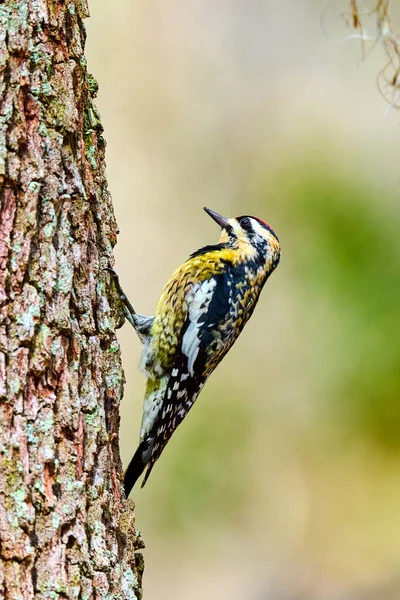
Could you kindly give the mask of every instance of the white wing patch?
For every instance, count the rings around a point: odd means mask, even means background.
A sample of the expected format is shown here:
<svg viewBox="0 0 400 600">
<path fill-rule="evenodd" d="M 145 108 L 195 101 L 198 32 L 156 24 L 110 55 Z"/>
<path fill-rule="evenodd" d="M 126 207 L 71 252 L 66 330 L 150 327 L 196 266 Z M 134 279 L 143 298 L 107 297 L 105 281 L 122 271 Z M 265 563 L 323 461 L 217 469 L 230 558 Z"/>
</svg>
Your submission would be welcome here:
<svg viewBox="0 0 400 600">
<path fill-rule="evenodd" d="M 216 279 L 209 279 L 194 288 L 192 291 L 193 296 L 188 298 L 189 307 L 188 316 L 190 323 L 182 339 L 182 351 L 188 359 L 188 371 L 193 377 L 194 373 L 194 363 L 198 355 L 199 350 L 200 340 L 198 335 L 201 327 L 199 323 L 200 318 L 207 312 L 217 283 Z"/>
</svg>

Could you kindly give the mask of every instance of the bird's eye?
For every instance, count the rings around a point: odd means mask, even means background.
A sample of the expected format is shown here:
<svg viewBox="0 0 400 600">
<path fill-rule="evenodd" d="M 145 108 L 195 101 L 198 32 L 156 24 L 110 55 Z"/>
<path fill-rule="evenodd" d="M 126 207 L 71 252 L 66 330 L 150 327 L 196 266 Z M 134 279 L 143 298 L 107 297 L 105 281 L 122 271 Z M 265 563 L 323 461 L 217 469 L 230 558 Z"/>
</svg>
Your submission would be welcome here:
<svg viewBox="0 0 400 600">
<path fill-rule="evenodd" d="M 241 226 L 246 230 L 250 230 L 252 229 L 250 220 L 247 216 L 240 221 Z"/>
</svg>

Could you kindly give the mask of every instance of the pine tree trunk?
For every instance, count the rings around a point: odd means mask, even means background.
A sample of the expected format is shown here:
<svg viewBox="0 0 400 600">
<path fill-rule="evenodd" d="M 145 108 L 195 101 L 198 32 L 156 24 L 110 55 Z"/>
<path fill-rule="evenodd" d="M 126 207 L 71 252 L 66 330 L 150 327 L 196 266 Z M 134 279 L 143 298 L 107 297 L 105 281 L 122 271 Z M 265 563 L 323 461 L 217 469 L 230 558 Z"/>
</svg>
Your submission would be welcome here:
<svg viewBox="0 0 400 600">
<path fill-rule="evenodd" d="M 118 444 L 119 408 L 123 384 L 119 348 L 114 332 L 118 311 L 105 267 L 111 264 L 117 229 L 105 176 L 104 143 L 99 117 L 93 102 L 97 82 L 87 73 L 84 55 L 85 32 L 82 20 L 89 15 L 85 0 L 6 0 L 0 3 L 0 486 L 0 598 L 7 600 L 47 599 L 132 599 L 141 597 L 141 556 L 133 553 L 141 544 L 134 531 L 133 505 L 125 501 L 121 486 L 121 467 Z"/>
</svg>

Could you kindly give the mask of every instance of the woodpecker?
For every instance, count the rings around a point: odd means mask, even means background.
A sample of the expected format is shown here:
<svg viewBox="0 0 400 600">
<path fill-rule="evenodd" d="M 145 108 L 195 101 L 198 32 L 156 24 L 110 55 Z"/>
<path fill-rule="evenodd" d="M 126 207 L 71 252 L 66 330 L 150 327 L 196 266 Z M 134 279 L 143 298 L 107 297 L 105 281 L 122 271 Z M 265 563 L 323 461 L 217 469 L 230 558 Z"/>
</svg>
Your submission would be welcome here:
<svg viewBox="0 0 400 600">
<path fill-rule="evenodd" d="M 206 246 L 194 252 L 174 273 L 162 291 L 153 316 L 147 317 L 137 314 L 124 293 L 115 272 L 108 268 L 115 280 L 126 316 L 135 329 L 143 345 L 141 367 L 147 379 L 139 445 L 124 475 L 125 494 L 128 498 L 133 485 L 147 467 L 141 487 L 145 484 L 155 464 L 175 430 L 190 410 L 208 378 L 235 342 L 254 310 L 266 280 L 278 265 L 280 258 L 280 243 L 273 229 L 259 218 L 248 216 L 226 218 L 208 208 L 203 209 L 222 229 L 218 244 Z"/>
</svg>

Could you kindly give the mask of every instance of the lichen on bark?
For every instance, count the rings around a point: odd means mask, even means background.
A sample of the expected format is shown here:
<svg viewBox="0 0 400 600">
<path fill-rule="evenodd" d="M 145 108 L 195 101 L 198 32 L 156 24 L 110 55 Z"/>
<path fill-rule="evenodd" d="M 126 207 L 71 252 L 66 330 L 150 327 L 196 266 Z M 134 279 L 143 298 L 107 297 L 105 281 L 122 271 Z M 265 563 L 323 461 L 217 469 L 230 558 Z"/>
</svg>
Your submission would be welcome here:
<svg viewBox="0 0 400 600">
<path fill-rule="evenodd" d="M 105 175 L 105 147 L 99 115 L 93 101 L 98 87 L 93 77 L 88 74 L 84 55 L 85 35 L 83 20 L 89 15 L 86 0 L 6 0 L 0 4 L 0 476 L 0 594 L 5 600 L 67 598 L 133 599 L 141 597 L 142 557 L 134 552 L 143 545 L 134 528 L 133 506 L 125 500 L 121 487 L 121 468 L 118 443 L 119 411 L 123 380 L 119 349 L 114 330 L 119 314 L 103 268 L 111 264 L 117 229 Z"/>
</svg>

